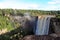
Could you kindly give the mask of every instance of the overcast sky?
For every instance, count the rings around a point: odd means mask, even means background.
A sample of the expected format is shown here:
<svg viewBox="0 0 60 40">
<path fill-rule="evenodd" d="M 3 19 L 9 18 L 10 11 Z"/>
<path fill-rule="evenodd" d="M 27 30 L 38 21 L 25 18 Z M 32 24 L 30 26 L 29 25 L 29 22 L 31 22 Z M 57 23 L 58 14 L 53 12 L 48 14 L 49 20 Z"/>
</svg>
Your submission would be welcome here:
<svg viewBox="0 0 60 40">
<path fill-rule="evenodd" d="M 19 9 L 31 9 L 44 10 L 60 10 L 60 0 L 0 0 L 0 7 L 1 9 L 6 8 Z"/>
</svg>

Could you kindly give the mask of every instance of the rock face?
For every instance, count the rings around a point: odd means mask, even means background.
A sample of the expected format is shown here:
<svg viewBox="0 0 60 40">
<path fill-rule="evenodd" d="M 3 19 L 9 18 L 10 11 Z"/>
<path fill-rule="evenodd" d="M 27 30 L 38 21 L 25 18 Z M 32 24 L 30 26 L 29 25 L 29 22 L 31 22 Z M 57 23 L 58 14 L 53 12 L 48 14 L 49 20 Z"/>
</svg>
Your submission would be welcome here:
<svg viewBox="0 0 60 40">
<path fill-rule="evenodd" d="M 36 29 L 37 16 L 32 16 L 28 17 L 24 16 L 13 16 L 14 20 L 15 21 L 19 23 L 20 23 L 20 25 L 24 31 L 25 31 L 27 35 L 34 34 L 34 33 Z"/>
<path fill-rule="evenodd" d="M 29 32 L 27 34 L 30 34 L 33 33 L 34 34 L 34 31 L 36 26 L 36 21 L 35 18 L 32 19 L 31 20 L 28 20 L 25 22 L 24 27 L 25 27 L 26 32 Z M 34 20 L 33 20 L 34 19 Z"/>
<path fill-rule="evenodd" d="M 60 33 L 60 18 L 51 18 L 50 25 L 50 29 L 49 33 Z"/>
</svg>

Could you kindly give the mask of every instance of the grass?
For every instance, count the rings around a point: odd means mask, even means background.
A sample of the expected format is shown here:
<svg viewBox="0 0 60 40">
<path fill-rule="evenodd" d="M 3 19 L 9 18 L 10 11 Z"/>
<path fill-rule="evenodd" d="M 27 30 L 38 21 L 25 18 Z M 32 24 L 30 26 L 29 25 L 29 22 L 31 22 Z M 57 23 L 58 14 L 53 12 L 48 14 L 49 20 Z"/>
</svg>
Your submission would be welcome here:
<svg viewBox="0 0 60 40">
<path fill-rule="evenodd" d="M 8 31 L 13 30 L 13 27 L 9 19 L 7 18 L 9 17 L 4 16 L 0 16 L 0 30 L 1 30 L 5 28 L 9 29 L 8 30 Z"/>
</svg>

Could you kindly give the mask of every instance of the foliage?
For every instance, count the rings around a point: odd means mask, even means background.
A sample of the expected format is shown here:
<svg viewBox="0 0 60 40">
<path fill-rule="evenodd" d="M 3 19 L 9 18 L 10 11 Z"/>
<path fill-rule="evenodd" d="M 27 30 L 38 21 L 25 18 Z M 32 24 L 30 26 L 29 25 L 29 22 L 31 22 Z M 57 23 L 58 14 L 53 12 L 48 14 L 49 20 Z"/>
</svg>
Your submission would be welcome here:
<svg viewBox="0 0 60 40">
<path fill-rule="evenodd" d="M 0 9 L 0 14 L 8 14 L 12 15 L 17 14 L 15 15 L 19 14 L 23 14 L 27 12 L 31 14 L 32 15 L 36 16 L 37 15 L 55 15 L 60 14 L 60 13 L 59 9 L 58 11 L 49 11 L 37 10 L 27 10 L 15 9 Z"/>
</svg>

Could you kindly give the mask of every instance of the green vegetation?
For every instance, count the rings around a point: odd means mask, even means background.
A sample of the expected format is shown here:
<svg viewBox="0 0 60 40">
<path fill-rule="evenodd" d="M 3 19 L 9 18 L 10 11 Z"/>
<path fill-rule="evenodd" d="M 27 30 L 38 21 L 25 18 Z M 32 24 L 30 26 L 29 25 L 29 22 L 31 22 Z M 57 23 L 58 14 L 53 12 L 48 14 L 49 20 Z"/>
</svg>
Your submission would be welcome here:
<svg viewBox="0 0 60 40">
<path fill-rule="evenodd" d="M 37 10 L 26 10 L 14 9 L 0 9 L 0 15 L 9 14 L 13 15 L 16 14 L 23 14 L 27 12 L 31 14 L 32 15 L 36 15 L 34 16 L 39 15 L 55 15 L 60 14 L 60 13 L 59 9 L 58 11 L 49 11 Z"/>
<path fill-rule="evenodd" d="M 8 19 L 7 21 L 8 17 L 2 16 L 0 16 L 0 28 L 1 30 L 5 28 L 9 29 L 9 30 L 13 29 L 10 27 L 12 27 L 11 23 Z"/>
</svg>

